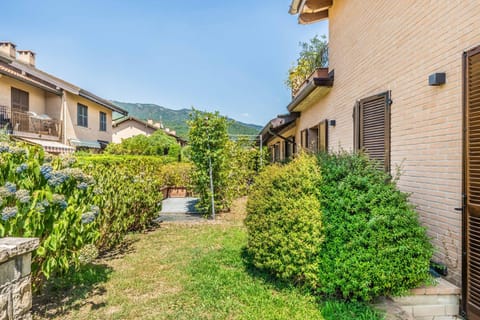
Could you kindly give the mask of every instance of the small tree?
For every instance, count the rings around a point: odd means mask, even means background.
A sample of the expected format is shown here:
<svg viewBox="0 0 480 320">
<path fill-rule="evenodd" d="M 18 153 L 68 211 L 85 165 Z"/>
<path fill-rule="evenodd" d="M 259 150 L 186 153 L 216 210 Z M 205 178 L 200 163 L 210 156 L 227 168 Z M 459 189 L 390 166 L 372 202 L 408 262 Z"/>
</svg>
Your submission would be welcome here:
<svg viewBox="0 0 480 320">
<path fill-rule="evenodd" d="M 211 201 L 212 194 L 210 187 L 210 169 L 213 182 L 213 194 L 215 201 L 215 211 L 221 211 L 229 208 L 231 199 L 227 196 L 228 176 L 227 145 L 229 140 L 227 132 L 228 122 L 227 118 L 222 116 L 217 112 L 213 113 L 201 112 L 197 110 L 193 109 L 190 114 L 188 123 L 189 127 L 189 132 L 190 158 L 195 166 L 192 178 L 196 192 L 200 195 L 200 200 L 198 206 L 201 211 L 208 213 L 213 213 Z"/>
<path fill-rule="evenodd" d="M 308 42 L 300 42 L 299 44 L 301 48 L 296 64 L 289 69 L 289 75 L 285 83 L 288 87 L 294 91 L 298 90 L 301 85 L 310 75 L 315 69 L 329 66 L 328 65 L 328 43 L 324 34 L 320 38 L 317 35 Z"/>
</svg>

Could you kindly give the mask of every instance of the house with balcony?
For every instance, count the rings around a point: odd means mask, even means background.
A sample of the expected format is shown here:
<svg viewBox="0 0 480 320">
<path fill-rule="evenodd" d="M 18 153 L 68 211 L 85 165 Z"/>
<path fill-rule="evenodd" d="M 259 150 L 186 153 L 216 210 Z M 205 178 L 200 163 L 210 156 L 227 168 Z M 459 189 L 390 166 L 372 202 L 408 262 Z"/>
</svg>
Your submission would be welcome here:
<svg viewBox="0 0 480 320">
<path fill-rule="evenodd" d="M 35 53 L 29 50 L 17 50 L 16 45 L 10 42 L 0 42 L 0 127 L 17 139 L 33 144 L 42 146 L 47 152 L 56 153 L 66 153 L 81 149 L 87 149 L 100 150 L 112 141 L 112 112 L 117 112 L 126 116 L 127 112 L 110 102 L 66 81 L 35 68 Z"/>
<path fill-rule="evenodd" d="M 476 1 L 394 1 L 376 0 L 358 1 L 336 0 L 292 0 L 289 14 L 297 16 L 299 24 L 328 23 L 329 55 L 329 70 L 315 72 L 292 97 L 286 109 L 292 113 L 298 113 L 287 134 L 270 123 L 262 131 L 263 142 L 274 150 L 277 143 L 279 158 L 286 157 L 286 138 L 293 137 L 298 149 L 338 151 L 342 150 L 362 150 L 382 164 L 382 169 L 394 175 L 400 167 L 398 187 L 411 195 L 409 199 L 414 206 L 435 247 L 434 261 L 445 266 L 448 271 L 444 279 L 461 289 L 460 314 L 470 319 L 480 319 L 480 3 Z"/>
</svg>

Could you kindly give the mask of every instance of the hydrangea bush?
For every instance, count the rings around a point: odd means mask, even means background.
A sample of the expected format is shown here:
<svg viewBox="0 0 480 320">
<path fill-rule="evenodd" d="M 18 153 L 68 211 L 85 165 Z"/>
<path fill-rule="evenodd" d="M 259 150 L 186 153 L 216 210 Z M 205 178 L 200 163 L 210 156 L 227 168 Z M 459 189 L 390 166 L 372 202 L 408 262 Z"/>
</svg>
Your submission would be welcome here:
<svg viewBox="0 0 480 320">
<path fill-rule="evenodd" d="M 91 176 L 84 174 L 81 170 L 70 167 L 74 160 L 70 158 L 53 158 L 44 155 L 43 151 L 35 147 L 0 143 L 0 236 L 35 237 L 40 238 L 40 245 L 32 257 L 32 273 L 35 284 L 39 284 L 43 278 L 48 278 L 53 274 L 63 272 L 79 264 L 78 258 L 82 247 L 86 244 L 94 243 L 99 235 L 94 223 L 95 217 L 99 212 L 92 214 L 92 198 L 89 194 L 94 185 L 94 181 Z"/>
</svg>

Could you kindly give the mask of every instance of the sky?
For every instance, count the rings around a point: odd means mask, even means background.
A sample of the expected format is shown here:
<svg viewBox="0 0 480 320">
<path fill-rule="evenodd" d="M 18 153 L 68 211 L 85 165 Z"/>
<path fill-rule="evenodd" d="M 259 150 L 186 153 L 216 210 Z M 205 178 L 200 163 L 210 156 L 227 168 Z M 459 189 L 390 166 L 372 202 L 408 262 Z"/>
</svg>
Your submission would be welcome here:
<svg viewBox="0 0 480 320">
<path fill-rule="evenodd" d="M 171 109 L 192 108 L 209 111 L 216 111 L 240 121 L 262 125 L 279 114 L 286 113 L 286 107 L 291 99 L 290 92 L 284 83 L 288 70 L 298 57 L 299 42 L 307 41 L 315 35 L 328 35 L 327 21 L 309 25 L 298 25 L 296 16 L 288 14 L 290 0 L 245 0 L 241 1 L 187 0 L 180 1 L 158 0 L 17 0 L 2 2 L 2 11 L 9 12 L 0 19 L 0 41 L 14 42 L 19 50 L 31 50 L 36 52 L 36 67 L 107 99 L 125 102 L 154 103 Z"/>
</svg>

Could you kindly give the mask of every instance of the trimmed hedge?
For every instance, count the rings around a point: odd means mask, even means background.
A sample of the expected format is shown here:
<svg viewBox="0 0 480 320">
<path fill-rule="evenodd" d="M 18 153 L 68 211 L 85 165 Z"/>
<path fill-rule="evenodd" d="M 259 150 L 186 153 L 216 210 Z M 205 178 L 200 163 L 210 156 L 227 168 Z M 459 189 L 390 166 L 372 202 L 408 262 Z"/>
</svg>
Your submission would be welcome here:
<svg viewBox="0 0 480 320">
<path fill-rule="evenodd" d="M 273 166 L 269 173 L 259 176 L 255 184 L 247 208 L 247 226 L 249 234 L 248 251 L 252 256 L 255 265 L 281 278 L 294 265 L 296 279 L 311 279 L 305 283 L 319 294 L 347 299 L 369 301 L 378 296 L 400 294 L 430 279 L 428 269 L 433 250 L 424 228 L 420 226 L 417 215 L 407 200 L 407 195 L 399 191 L 388 175 L 376 169 L 376 164 L 367 159 L 364 155 L 341 153 L 328 155 L 321 155 L 316 159 L 312 156 L 303 155 L 284 167 Z M 309 173 L 321 170 L 321 178 L 310 180 L 298 166 L 311 161 L 315 162 Z M 313 201 L 320 202 L 321 214 L 310 217 Z M 297 254 L 305 248 L 309 249 L 307 257 L 299 259 Z M 302 196 L 315 196 L 302 204 Z M 283 222 L 295 220 L 295 225 Z M 305 243 L 304 248 L 298 247 L 298 243 Z M 305 191 L 304 179 L 309 187 Z M 281 244 L 285 244 L 290 251 L 284 249 Z M 291 255 L 290 260 L 286 258 L 286 253 Z M 309 230 L 309 232 L 300 232 L 296 230 Z M 310 248 L 313 242 L 317 248 Z M 315 266 L 314 277 L 311 270 Z M 264 236 L 259 231 L 269 234 Z"/>
<path fill-rule="evenodd" d="M 344 298 L 370 300 L 375 297 L 383 295 L 398 295 L 430 279 L 428 271 L 433 249 L 423 227 L 419 224 L 417 214 L 408 202 L 407 194 L 400 192 L 387 174 L 376 169 L 376 164 L 369 161 L 365 155 L 340 153 L 319 156 L 319 162 L 322 172 L 323 182 L 320 186 L 326 239 L 320 255 L 319 276 L 321 280 L 320 293 L 339 296 Z"/>
<path fill-rule="evenodd" d="M 102 214 L 97 217 L 100 234 L 97 244 L 98 248 L 103 251 L 111 248 L 121 242 L 127 232 L 144 230 L 149 226 L 158 213 L 162 198 L 161 188 L 166 185 L 189 185 L 189 173 L 192 165 L 185 163 L 174 163 L 163 157 L 147 156 L 127 156 L 101 155 L 79 157 L 77 165 L 90 174 L 96 181 L 98 186 L 93 196 L 93 203 L 101 209 Z"/>
<path fill-rule="evenodd" d="M 323 239 L 318 185 L 321 183 L 320 171 L 313 157 L 301 156 L 284 166 L 273 165 L 266 168 L 257 178 L 248 200 L 247 205 L 248 216 L 245 221 L 249 233 L 248 244 L 248 250 L 251 254 L 256 267 L 266 270 L 280 278 L 316 287 L 318 282 L 318 257 Z"/>
</svg>

